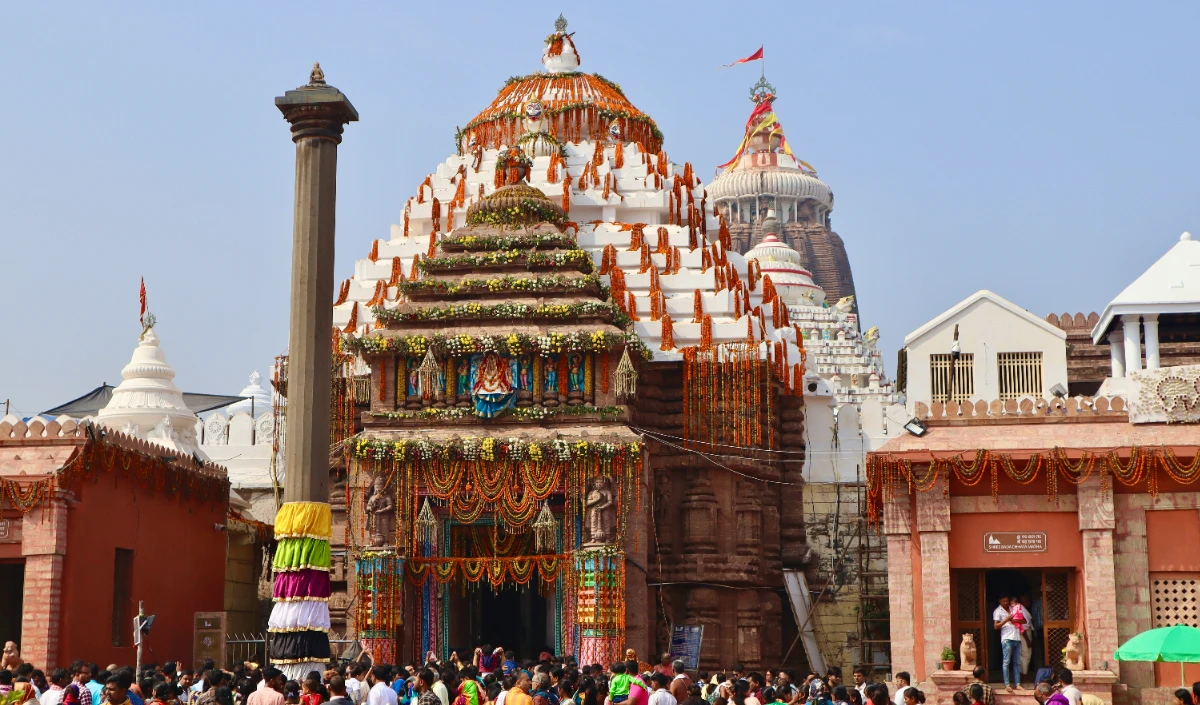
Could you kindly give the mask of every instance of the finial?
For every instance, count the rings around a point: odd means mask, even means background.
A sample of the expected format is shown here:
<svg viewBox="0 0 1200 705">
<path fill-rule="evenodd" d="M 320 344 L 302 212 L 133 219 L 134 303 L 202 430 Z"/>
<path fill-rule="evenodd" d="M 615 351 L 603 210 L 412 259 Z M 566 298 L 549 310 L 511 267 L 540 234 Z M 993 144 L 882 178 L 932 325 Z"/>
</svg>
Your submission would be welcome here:
<svg viewBox="0 0 1200 705">
<path fill-rule="evenodd" d="M 775 87 L 766 80 L 764 76 L 750 88 L 750 98 L 755 104 L 759 104 L 765 101 L 772 101 L 776 96 Z"/>
<path fill-rule="evenodd" d="M 1192 241 L 1193 237 L 1190 232 L 1185 231 L 1180 237 L 1180 241 Z"/>
<path fill-rule="evenodd" d="M 558 17 L 555 22 L 555 31 L 558 33 L 565 33 L 568 23 L 564 16 L 560 13 Z"/>
<path fill-rule="evenodd" d="M 314 62 L 313 68 L 310 74 L 309 85 L 325 85 L 325 75 L 318 62 Z"/>
</svg>

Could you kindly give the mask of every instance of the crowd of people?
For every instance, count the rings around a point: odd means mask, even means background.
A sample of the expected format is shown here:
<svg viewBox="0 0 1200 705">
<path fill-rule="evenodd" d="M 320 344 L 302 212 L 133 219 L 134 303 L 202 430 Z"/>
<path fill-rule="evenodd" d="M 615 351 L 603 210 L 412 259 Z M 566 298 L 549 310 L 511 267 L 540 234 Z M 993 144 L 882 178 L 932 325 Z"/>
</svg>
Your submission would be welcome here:
<svg viewBox="0 0 1200 705">
<path fill-rule="evenodd" d="M 47 674 L 27 662 L 0 670 L 0 703 L 14 705 L 924 705 L 926 697 L 905 671 L 895 674 L 892 686 L 872 682 L 866 668 L 855 668 L 851 683 L 843 683 L 841 669 L 832 666 L 824 676 L 810 672 L 800 679 L 792 669 L 749 671 L 740 664 L 716 673 L 687 671 L 684 662 L 665 657 L 655 666 L 639 661 L 633 651 L 626 652 L 626 660 L 607 665 L 580 665 L 572 658 L 541 654 L 538 661 L 517 661 L 511 651 L 481 647 L 466 662 L 455 653 L 443 663 L 430 652 L 424 662 L 399 666 L 350 663 L 290 680 L 280 669 L 247 661 L 229 672 L 208 661 L 197 672 L 170 662 L 146 666 L 138 674 L 134 668 L 111 665 L 104 669 L 81 660 Z M 1042 705 L 1104 705 L 1099 697 L 1080 692 L 1069 669 L 1041 671 L 1032 695 Z M 973 681 L 952 696 L 954 705 L 996 705 L 995 690 L 985 680 L 986 670 L 976 667 Z M 1200 705 L 1200 681 L 1191 690 L 1180 689 L 1174 692 L 1174 705 Z"/>
</svg>

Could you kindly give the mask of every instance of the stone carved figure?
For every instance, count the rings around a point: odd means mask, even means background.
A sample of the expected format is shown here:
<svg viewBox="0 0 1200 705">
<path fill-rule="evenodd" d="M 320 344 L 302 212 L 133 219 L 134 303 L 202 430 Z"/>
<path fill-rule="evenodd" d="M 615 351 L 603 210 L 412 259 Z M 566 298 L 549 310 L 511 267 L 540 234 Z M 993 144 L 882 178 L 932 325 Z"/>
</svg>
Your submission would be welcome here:
<svg viewBox="0 0 1200 705">
<path fill-rule="evenodd" d="M 386 480 L 382 477 L 375 477 L 373 484 L 373 491 L 366 504 L 368 531 L 374 546 L 380 547 L 390 545 L 395 527 L 395 501 L 386 491 Z"/>
<path fill-rule="evenodd" d="M 855 299 L 854 295 L 843 296 L 835 305 L 835 308 L 842 313 L 850 313 L 853 309 Z"/>
<path fill-rule="evenodd" d="M 974 633 L 965 631 L 962 635 L 962 640 L 960 648 L 960 670 L 971 671 L 978 665 L 977 660 L 978 656 L 977 647 L 974 641 Z"/>
<path fill-rule="evenodd" d="M 1064 666 L 1073 671 L 1084 670 L 1085 666 L 1084 661 L 1084 653 L 1085 649 L 1081 633 L 1075 632 L 1068 637 L 1068 642 L 1064 650 Z"/>
<path fill-rule="evenodd" d="M 598 477 L 593 479 L 585 499 L 585 513 L 583 545 L 589 546 L 613 543 L 616 538 L 616 504 L 611 482 L 606 478 Z"/>
<path fill-rule="evenodd" d="M 18 645 L 12 641 L 7 641 L 3 648 L 2 659 L 0 659 L 0 667 L 8 670 L 15 671 L 23 662 L 21 658 Z"/>
</svg>

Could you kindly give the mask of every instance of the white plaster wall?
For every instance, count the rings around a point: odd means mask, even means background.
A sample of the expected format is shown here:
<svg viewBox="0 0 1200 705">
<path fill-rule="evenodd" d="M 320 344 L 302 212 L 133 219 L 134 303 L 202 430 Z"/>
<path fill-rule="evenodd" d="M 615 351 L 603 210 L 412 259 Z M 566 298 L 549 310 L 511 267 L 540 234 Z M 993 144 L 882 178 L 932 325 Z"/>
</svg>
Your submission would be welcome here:
<svg viewBox="0 0 1200 705">
<path fill-rule="evenodd" d="M 832 397 L 806 396 L 805 413 L 807 438 L 804 477 L 807 483 L 852 483 L 865 481 L 865 462 L 866 454 L 879 448 L 891 438 L 904 433 L 903 426 L 909 417 L 901 404 L 885 404 L 877 399 L 867 399 L 859 406 L 844 402 L 839 405 Z M 835 405 L 838 410 L 836 422 L 834 416 Z"/>
<path fill-rule="evenodd" d="M 916 402 L 931 403 L 930 355 L 950 353 L 955 323 L 959 325 L 959 341 L 962 352 L 974 354 L 974 393 L 970 398 L 991 401 L 999 398 L 997 354 L 1003 352 L 1043 352 L 1043 397 L 1051 398 L 1050 390 L 1056 384 L 1067 385 L 1065 333 L 1056 329 L 1057 334 L 987 298 L 981 298 L 956 314 L 947 318 L 915 340 L 908 343 L 907 398 L 910 411 Z"/>
</svg>

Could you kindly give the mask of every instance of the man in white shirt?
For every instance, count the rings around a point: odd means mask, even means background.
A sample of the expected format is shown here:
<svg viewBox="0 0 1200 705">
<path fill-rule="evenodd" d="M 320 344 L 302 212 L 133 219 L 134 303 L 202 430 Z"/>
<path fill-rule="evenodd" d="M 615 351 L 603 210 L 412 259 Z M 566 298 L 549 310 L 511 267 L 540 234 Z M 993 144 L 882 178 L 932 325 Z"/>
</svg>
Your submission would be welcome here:
<svg viewBox="0 0 1200 705">
<path fill-rule="evenodd" d="M 38 697 L 39 705 L 59 705 L 63 697 L 64 692 L 64 688 L 69 682 L 69 676 L 65 669 L 60 668 L 55 670 L 50 674 L 48 689 Z"/>
<path fill-rule="evenodd" d="M 372 685 L 367 696 L 367 705 L 398 705 L 398 697 L 395 691 L 390 687 L 391 669 L 386 666 L 376 666 L 371 671 L 367 681 Z"/>
<path fill-rule="evenodd" d="M 441 705 L 449 705 L 449 692 L 441 677 L 441 673 L 434 669 L 434 672 L 438 679 L 434 683 L 431 690 L 438 698 L 441 702 Z"/>
<path fill-rule="evenodd" d="M 364 691 L 362 679 L 366 669 L 361 663 L 356 663 L 349 666 L 347 676 L 344 682 L 346 690 L 346 695 L 353 705 L 362 705 L 364 697 Z"/>
<path fill-rule="evenodd" d="M 852 676 L 855 689 L 859 692 L 862 702 L 866 703 L 868 699 L 865 692 L 868 684 L 866 667 L 860 666 L 854 669 Z"/>
<path fill-rule="evenodd" d="M 910 685 L 911 679 L 910 674 L 904 671 L 894 674 L 895 690 L 893 701 L 895 705 L 904 705 L 904 693 Z"/>
<path fill-rule="evenodd" d="M 648 705 L 679 705 L 676 699 L 667 688 L 670 679 L 663 673 L 655 672 L 651 679 L 653 686 L 653 691 L 648 700 Z"/>
<path fill-rule="evenodd" d="M 998 606 L 993 613 L 993 627 L 1000 632 L 1003 658 L 1002 665 L 1006 692 L 1010 693 L 1014 692 L 1014 687 L 1020 690 L 1020 666 L 1021 638 L 1017 623 L 1024 623 L 1024 617 L 1015 617 L 1010 611 L 1011 601 L 1009 596 L 1001 596 L 998 601 Z"/>
<path fill-rule="evenodd" d="M 1073 685 L 1073 674 L 1070 669 L 1064 668 L 1059 672 L 1060 693 L 1067 698 L 1071 705 L 1081 705 L 1083 697 L 1083 692 Z"/>
</svg>

